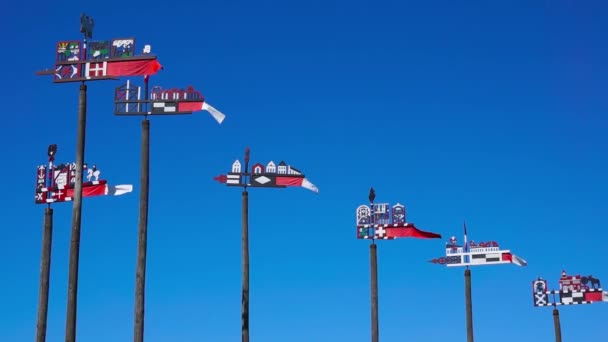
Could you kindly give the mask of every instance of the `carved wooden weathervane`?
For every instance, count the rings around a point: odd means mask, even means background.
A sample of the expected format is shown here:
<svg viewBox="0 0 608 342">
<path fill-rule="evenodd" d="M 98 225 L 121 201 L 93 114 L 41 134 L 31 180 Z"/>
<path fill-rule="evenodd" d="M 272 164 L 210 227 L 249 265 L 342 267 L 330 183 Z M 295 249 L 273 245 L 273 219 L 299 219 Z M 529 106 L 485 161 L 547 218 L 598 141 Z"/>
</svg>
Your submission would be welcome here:
<svg viewBox="0 0 608 342">
<path fill-rule="evenodd" d="M 417 228 L 414 223 L 406 222 L 406 207 L 399 203 L 391 206 L 390 203 L 374 203 L 375 195 L 374 189 L 372 188 L 369 195 L 370 205 L 360 205 L 356 210 L 357 239 L 380 239 L 389 240 L 408 237 L 419 238 L 441 238 L 441 234 L 423 231 Z"/>
<path fill-rule="evenodd" d="M 314 184 L 309 181 L 301 171 L 283 161 L 276 164 L 272 161 L 266 164 L 258 163 L 254 164 L 251 168 L 251 172 L 248 171 L 249 163 L 249 149 L 246 148 L 244 164 L 237 160 L 233 163 L 231 171 L 227 175 L 223 174 L 213 178 L 215 180 L 228 186 L 249 187 L 284 188 L 290 186 L 299 186 L 318 193 L 319 189 Z"/>
<path fill-rule="evenodd" d="M 371 337 L 372 342 L 379 342 L 378 290 L 377 247 L 375 240 L 390 240 L 409 237 L 413 238 L 426 239 L 441 238 L 440 234 L 420 230 L 412 223 L 406 221 L 406 207 L 399 203 L 392 206 L 388 203 L 374 203 L 376 196 L 375 190 L 371 187 L 368 197 L 370 205 L 361 205 L 356 208 L 356 218 L 357 238 L 371 240 L 370 247 L 370 269 L 371 311 Z"/>
<path fill-rule="evenodd" d="M 55 83 L 116 79 L 122 76 L 137 76 L 152 75 L 158 72 L 162 67 L 156 56 L 151 54 L 151 46 L 145 44 L 142 55 L 135 55 L 135 38 L 118 38 L 107 40 L 92 40 L 93 34 L 94 20 L 89 16 L 82 14 L 80 20 L 80 31 L 83 35 L 83 40 L 65 40 L 57 42 L 55 68 L 37 72 L 38 75 L 52 75 Z"/>
<path fill-rule="evenodd" d="M 590 275 L 586 276 L 576 275 L 569 275 L 563 270 L 559 282 L 559 290 L 549 290 L 547 281 L 540 277 L 532 281 L 533 303 L 535 307 L 544 306 L 572 305 L 581 304 L 592 304 L 598 302 L 608 302 L 608 292 L 603 290 L 599 279 Z"/>
<path fill-rule="evenodd" d="M 520 266 L 526 266 L 528 262 L 514 254 L 509 249 L 502 249 L 496 241 L 489 241 L 476 243 L 474 240 L 467 242 L 466 226 L 464 232 L 464 241 L 463 245 L 458 244 L 455 236 L 452 236 L 446 244 L 446 255 L 442 257 L 432 259 L 429 262 L 449 267 L 466 266 L 492 265 L 499 264 L 507 264 L 511 263 Z"/>
<path fill-rule="evenodd" d="M 464 240 L 462 245 L 458 244 L 456 237 L 452 236 L 445 246 L 445 256 L 433 259 L 428 262 L 449 267 L 466 267 L 464 272 L 465 284 L 465 304 L 467 335 L 467 342 L 474 342 L 473 325 L 472 305 L 471 272 L 469 266 L 491 265 L 502 264 L 514 264 L 520 266 L 526 266 L 527 262 L 523 259 L 513 254 L 510 250 L 502 249 L 496 241 L 488 241 L 476 243 L 474 240 L 467 242 L 467 235 L 466 224 L 463 224 Z"/>
<path fill-rule="evenodd" d="M 225 118 L 225 115 L 207 103 L 203 95 L 191 86 L 184 89 L 180 89 L 174 88 L 165 90 L 158 86 L 153 87 L 150 94 L 146 94 L 146 90 L 139 86 L 132 85 L 128 79 L 125 84 L 116 88 L 115 93 L 115 108 L 114 113 L 117 115 L 171 115 L 192 114 L 192 112 L 204 110 L 208 111 L 217 122 L 221 124 Z"/>
<path fill-rule="evenodd" d="M 75 163 L 55 164 L 54 162 L 57 149 L 57 145 L 53 144 L 48 147 L 48 154 L 49 158 L 48 165 L 39 165 L 37 169 L 35 200 L 35 204 L 48 204 L 58 202 L 66 202 L 73 201 L 75 180 Z M 84 170 L 86 173 L 86 181 L 83 181 L 82 188 L 82 196 L 87 197 L 109 195 L 115 196 L 124 194 L 132 191 L 132 185 L 118 185 L 114 186 L 107 184 L 107 181 L 100 179 L 100 171 L 95 165 L 88 167 L 85 163 Z"/>
<path fill-rule="evenodd" d="M 242 246 L 241 250 L 242 256 L 242 291 L 241 306 L 242 310 L 241 314 L 242 338 L 243 342 L 249 342 L 249 222 L 248 218 L 249 212 L 249 200 L 247 188 L 252 187 L 277 188 L 284 188 L 292 186 L 298 186 L 303 187 L 312 191 L 318 194 L 319 189 L 312 183 L 308 180 L 302 172 L 294 167 L 282 161 L 278 165 L 271 161 L 266 164 L 258 163 L 254 164 L 249 172 L 250 152 L 248 147 L 245 151 L 244 163 L 238 160 L 234 161 L 232 165 L 231 172 L 214 177 L 215 180 L 228 186 L 243 188 L 242 195 L 241 218 L 242 238 L 241 236 Z"/>
</svg>

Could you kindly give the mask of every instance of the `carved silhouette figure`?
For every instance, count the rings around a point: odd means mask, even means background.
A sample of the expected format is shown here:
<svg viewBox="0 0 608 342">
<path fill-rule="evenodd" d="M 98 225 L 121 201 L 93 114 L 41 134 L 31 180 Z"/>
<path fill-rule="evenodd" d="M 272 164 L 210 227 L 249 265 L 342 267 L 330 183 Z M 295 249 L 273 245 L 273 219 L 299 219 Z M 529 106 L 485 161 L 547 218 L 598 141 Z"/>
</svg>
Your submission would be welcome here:
<svg viewBox="0 0 608 342">
<path fill-rule="evenodd" d="M 100 170 L 97 169 L 95 165 L 94 165 L 92 169 L 90 168 L 87 169 L 87 181 L 91 181 L 91 180 L 93 177 L 95 181 L 99 181 Z"/>
<path fill-rule="evenodd" d="M 591 275 L 587 276 L 585 276 L 581 277 L 581 283 L 584 285 L 594 289 L 598 289 L 601 288 L 600 281 L 599 279 L 595 278 Z M 589 284 L 589 285 L 586 284 L 590 283 Z"/>
<path fill-rule="evenodd" d="M 540 293 L 545 291 L 545 285 L 544 283 L 539 281 L 539 282 L 536 283 L 536 292 L 539 292 Z"/>
</svg>

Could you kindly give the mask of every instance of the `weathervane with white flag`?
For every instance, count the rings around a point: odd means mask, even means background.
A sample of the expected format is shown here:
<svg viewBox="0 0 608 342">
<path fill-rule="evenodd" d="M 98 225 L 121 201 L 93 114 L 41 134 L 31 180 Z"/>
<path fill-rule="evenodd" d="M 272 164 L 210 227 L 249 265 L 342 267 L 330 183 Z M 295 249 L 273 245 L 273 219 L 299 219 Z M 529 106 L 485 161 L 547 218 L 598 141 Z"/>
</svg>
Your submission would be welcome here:
<svg viewBox="0 0 608 342">
<path fill-rule="evenodd" d="M 248 219 L 249 205 L 247 187 L 282 188 L 295 186 L 304 188 L 312 191 L 318 194 L 319 190 L 310 180 L 309 181 L 301 171 L 283 161 L 276 164 L 272 161 L 266 164 L 256 163 L 251 166 L 251 172 L 249 169 L 250 153 L 250 149 L 246 148 L 243 164 L 238 159 L 233 162 L 230 172 L 214 177 L 215 180 L 228 186 L 239 187 L 243 187 L 242 196 L 241 217 L 242 239 L 242 337 L 242 342 L 249 342 L 249 238 Z"/>
<path fill-rule="evenodd" d="M 584 304 L 592 304 L 598 302 L 608 302 L 608 292 L 602 289 L 600 280 L 592 275 L 569 275 L 563 270 L 558 281 L 559 285 L 559 290 L 550 290 L 546 280 L 540 277 L 532 282 L 533 302 L 535 307 Z M 554 296 L 552 302 L 550 295 Z"/>
<path fill-rule="evenodd" d="M 463 244 L 459 245 L 455 236 L 451 237 L 445 248 L 446 254 L 444 257 L 434 258 L 428 262 L 436 264 L 444 265 L 448 267 L 476 266 L 502 264 L 507 264 L 511 263 L 520 266 L 527 266 L 527 261 L 520 257 L 514 254 L 509 249 L 502 249 L 496 241 L 489 241 L 476 243 L 474 240 L 468 241 L 466 226 L 464 222 L 464 235 Z"/>
<path fill-rule="evenodd" d="M 185 89 L 174 88 L 164 89 L 159 86 L 149 87 L 150 75 L 144 75 L 144 87 L 132 84 L 130 80 L 115 89 L 114 102 L 115 106 L 114 111 L 115 116 L 142 116 L 142 134 L 141 147 L 142 145 L 140 176 L 140 195 L 138 229 L 138 246 L 135 282 L 135 295 L 134 342 L 144 342 L 144 312 L 147 252 L 148 202 L 149 198 L 150 134 L 150 121 L 148 117 L 162 115 L 166 116 L 191 114 L 196 111 L 207 110 L 219 125 L 224 121 L 225 115 L 208 103 L 203 95 L 193 87 L 189 86 Z M 144 47 L 144 54 L 149 54 L 152 48 L 148 45 Z"/>
<path fill-rule="evenodd" d="M 44 213 L 44 218 L 40 269 L 39 292 L 36 337 L 37 342 L 45 342 L 48 311 L 48 304 L 50 284 L 51 249 L 53 220 L 53 210 L 50 204 L 58 202 L 71 202 L 81 204 L 81 198 L 106 195 L 115 196 L 126 194 L 131 192 L 133 188 L 131 184 L 119 185 L 109 185 L 106 180 L 99 179 L 101 172 L 96 166 L 89 167 L 85 163 L 81 172 L 86 172 L 86 179 L 82 178 L 82 182 L 78 182 L 81 187 L 81 196 L 75 197 L 77 181 L 77 163 L 55 164 L 55 158 L 57 151 L 57 144 L 50 144 L 47 151 L 48 164 L 38 165 L 37 170 L 35 192 L 35 204 L 47 204 Z"/>
<path fill-rule="evenodd" d="M 145 78 L 145 88 L 132 84 L 129 79 L 122 85 L 115 89 L 115 107 L 114 114 L 122 116 L 153 115 L 180 115 L 191 114 L 197 111 L 207 111 L 219 125 L 223 122 L 226 116 L 208 103 L 202 93 L 191 86 L 182 89 L 176 88 L 164 89 L 159 86 L 154 86 L 148 95 L 148 77 Z"/>
<path fill-rule="evenodd" d="M 319 192 L 318 187 L 308 180 L 302 172 L 293 166 L 281 161 L 276 165 L 273 160 L 266 164 L 258 163 L 254 164 L 251 168 L 251 172 L 248 171 L 249 155 L 249 148 L 246 148 L 245 166 L 238 159 L 233 162 L 231 172 L 214 177 L 215 180 L 228 186 L 249 187 L 282 188 L 293 186 L 299 186 L 317 193 Z"/>
<path fill-rule="evenodd" d="M 476 243 L 474 240 L 469 240 L 467 235 L 466 222 L 463 224 L 464 236 L 462 245 L 458 244 L 455 236 L 451 237 L 445 248 L 445 256 L 432 259 L 429 262 L 450 267 L 466 267 L 464 274 L 465 278 L 465 304 L 467 335 L 467 342 L 474 342 L 473 329 L 471 283 L 471 273 L 469 266 L 495 265 L 498 264 L 514 264 L 518 266 L 527 266 L 526 260 L 514 254 L 509 249 L 502 249 L 496 241 L 488 241 Z"/>
<path fill-rule="evenodd" d="M 57 202 L 68 202 L 73 200 L 74 194 L 76 167 L 75 163 L 55 164 L 54 161 L 57 145 L 49 145 L 49 161 L 48 165 L 39 165 L 37 168 L 35 199 L 35 204 L 49 204 Z M 82 197 L 102 196 L 106 195 L 113 196 L 117 196 L 132 192 L 133 188 L 132 184 L 112 185 L 108 184 L 107 181 L 99 178 L 101 171 L 94 165 L 90 167 L 84 163 L 83 170 L 86 174 L 86 180 L 83 180 L 82 187 Z"/>
<path fill-rule="evenodd" d="M 558 281 L 559 285 L 559 290 L 550 290 L 547 281 L 541 277 L 532 281 L 533 305 L 536 307 L 553 307 L 553 316 L 555 336 L 556 342 L 561 342 L 561 326 L 559 312 L 556 306 L 561 306 L 591 304 L 599 302 L 608 302 L 608 292 L 602 289 L 600 280 L 592 275 L 569 275 L 563 269 L 561 275 Z"/>
</svg>

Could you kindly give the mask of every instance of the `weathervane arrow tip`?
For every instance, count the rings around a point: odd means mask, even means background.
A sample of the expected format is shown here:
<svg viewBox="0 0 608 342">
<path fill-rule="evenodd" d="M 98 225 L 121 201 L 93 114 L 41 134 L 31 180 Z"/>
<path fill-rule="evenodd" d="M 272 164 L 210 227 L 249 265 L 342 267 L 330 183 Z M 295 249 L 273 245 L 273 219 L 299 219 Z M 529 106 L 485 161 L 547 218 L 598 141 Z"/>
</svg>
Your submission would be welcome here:
<svg viewBox="0 0 608 342">
<path fill-rule="evenodd" d="M 218 176 L 217 176 L 213 178 L 215 180 L 221 183 L 226 183 L 227 179 L 227 176 L 223 174 Z"/>
</svg>

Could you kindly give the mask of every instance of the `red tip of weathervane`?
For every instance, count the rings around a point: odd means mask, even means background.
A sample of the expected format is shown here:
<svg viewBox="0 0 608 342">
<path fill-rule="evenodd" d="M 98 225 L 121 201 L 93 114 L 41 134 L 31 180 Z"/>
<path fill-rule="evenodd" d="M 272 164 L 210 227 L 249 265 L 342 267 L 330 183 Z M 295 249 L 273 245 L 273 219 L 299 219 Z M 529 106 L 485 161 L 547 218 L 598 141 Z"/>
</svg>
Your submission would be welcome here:
<svg viewBox="0 0 608 342">
<path fill-rule="evenodd" d="M 221 183 L 226 183 L 227 179 L 227 176 L 225 175 L 220 175 L 213 178 L 213 179 Z"/>
</svg>

